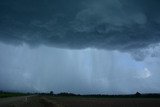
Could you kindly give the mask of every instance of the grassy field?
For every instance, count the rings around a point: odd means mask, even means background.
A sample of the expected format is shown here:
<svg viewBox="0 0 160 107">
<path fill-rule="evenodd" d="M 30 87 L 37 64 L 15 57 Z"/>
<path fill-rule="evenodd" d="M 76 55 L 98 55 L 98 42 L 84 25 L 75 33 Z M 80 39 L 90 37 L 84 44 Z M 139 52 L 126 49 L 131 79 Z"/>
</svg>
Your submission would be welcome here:
<svg viewBox="0 0 160 107">
<path fill-rule="evenodd" d="M 21 96 L 25 96 L 27 94 L 21 93 L 15 93 L 11 92 L 13 93 L 7 92 L 1 92 L 0 94 L 0 98 L 12 97 Z"/>
</svg>

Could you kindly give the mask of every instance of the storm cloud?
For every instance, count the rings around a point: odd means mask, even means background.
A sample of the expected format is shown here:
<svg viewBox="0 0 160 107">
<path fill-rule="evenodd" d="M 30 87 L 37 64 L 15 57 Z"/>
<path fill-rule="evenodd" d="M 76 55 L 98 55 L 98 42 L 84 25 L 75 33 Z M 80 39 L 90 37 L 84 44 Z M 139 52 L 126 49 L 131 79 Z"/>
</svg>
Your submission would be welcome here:
<svg viewBox="0 0 160 107">
<path fill-rule="evenodd" d="M 103 94 L 124 94 L 135 93 L 138 91 L 144 93 L 152 93 L 159 92 L 160 78 L 159 72 L 160 45 L 160 0 L 0 0 L 0 90 L 31 92 L 47 92 L 52 90 L 56 93 L 61 92 L 70 92 L 84 94 L 100 93 Z"/>
<path fill-rule="evenodd" d="M 90 47 L 91 48 L 105 49 L 112 50 L 116 50 L 128 52 L 132 54 L 138 53 L 143 57 L 134 59 L 140 60 L 144 59 L 141 51 L 151 46 L 157 45 L 160 41 L 160 13 L 159 15 L 160 7 L 159 8 L 160 2 L 159 0 L 120 0 L 55 0 L 38 0 L 40 1 L 32 0 L 0 0 L 0 41 L 7 43 L 13 44 L 17 45 L 25 43 L 29 44 L 31 46 L 35 46 L 44 45 L 62 48 L 81 49 Z"/>
</svg>

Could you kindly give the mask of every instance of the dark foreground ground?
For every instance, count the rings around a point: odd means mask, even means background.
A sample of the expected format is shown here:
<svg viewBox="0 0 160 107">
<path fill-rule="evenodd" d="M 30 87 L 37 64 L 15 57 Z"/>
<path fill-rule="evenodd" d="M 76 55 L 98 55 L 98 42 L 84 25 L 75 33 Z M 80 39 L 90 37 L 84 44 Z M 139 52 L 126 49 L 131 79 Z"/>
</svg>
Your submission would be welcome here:
<svg viewBox="0 0 160 107">
<path fill-rule="evenodd" d="M 28 96 L 16 97 L 4 98 L 0 98 L 0 107 L 160 107 L 160 99 L 148 98 L 92 98 L 68 97 L 59 97 L 45 96 L 41 96 L 36 95 L 32 96 Z"/>
</svg>

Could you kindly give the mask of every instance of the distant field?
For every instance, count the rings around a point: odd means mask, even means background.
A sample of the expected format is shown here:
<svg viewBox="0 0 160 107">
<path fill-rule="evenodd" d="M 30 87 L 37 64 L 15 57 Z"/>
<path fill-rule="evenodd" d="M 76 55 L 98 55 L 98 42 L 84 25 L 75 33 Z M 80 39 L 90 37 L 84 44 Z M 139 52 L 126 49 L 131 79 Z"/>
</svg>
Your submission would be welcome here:
<svg viewBox="0 0 160 107">
<path fill-rule="evenodd" d="M 21 96 L 23 96 L 27 94 L 19 93 L 0 93 L 0 98 L 12 97 Z"/>
<path fill-rule="evenodd" d="M 84 98 L 68 97 L 47 97 L 48 101 L 49 101 L 56 105 L 54 106 L 61 107 L 160 107 L 160 99 L 142 98 Z"/>
</svg>

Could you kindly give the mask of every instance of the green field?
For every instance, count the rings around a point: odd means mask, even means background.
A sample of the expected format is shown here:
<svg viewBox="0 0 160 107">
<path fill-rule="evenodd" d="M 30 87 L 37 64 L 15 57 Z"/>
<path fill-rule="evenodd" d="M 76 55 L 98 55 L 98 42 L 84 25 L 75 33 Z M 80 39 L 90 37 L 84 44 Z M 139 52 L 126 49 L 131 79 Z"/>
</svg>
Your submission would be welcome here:
<svg viewBox="0 0 160 107">
<path fill-rule="evenodd" d="M 24 96 L 28 94 L 20 93 L 13 93 L 7 92 L 3 92 L 1 93 L 0 94 L 0 98 L 15 97 L 18 96 Z"/>
</svg>

